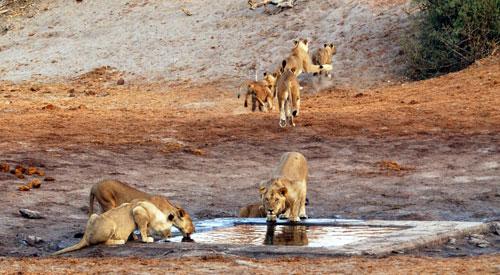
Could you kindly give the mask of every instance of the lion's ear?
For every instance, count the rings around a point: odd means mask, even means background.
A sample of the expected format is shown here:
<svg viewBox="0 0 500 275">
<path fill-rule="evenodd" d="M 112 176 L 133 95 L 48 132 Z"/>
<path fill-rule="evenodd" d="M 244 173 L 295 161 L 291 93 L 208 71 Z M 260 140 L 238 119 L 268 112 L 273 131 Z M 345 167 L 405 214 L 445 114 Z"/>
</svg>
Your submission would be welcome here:
<svg viewBox="0 0 500 275">
<path fill-rule="evenodd" d="M 334 48 L 334 44 L 332 43 L 330 43 L 330 47 L 333 48 Z"/>
<path fill-rule="evenodd" d="M 171 213 L 168 217 L 169 222 L 170 221 L 173 221 L 174 217 L 173 213 L 172 215 Z"/>
<path fill-rule="evenodd" d="M 295 73 L 296 70 L 294 69 L 296 68 L 292 68 L 289 70 L 293 73 Z"/>
<path fill-rule="evenodd" d="M 178 216 L 181 218 L 183 218 L 185 215 L 185 211 L 181 208 L 179 208 L 177 212 Z"/>
<path fill-rule="evenodd" d="M 264 77 L 267 76 L 267 72 L 264 72 L 263 75 Z"/>
<path fill-rule="evenodd" d="M 326 44 L 324 44 L 325 49 L 328 45 Z"/>
<path fill-rule="evenodd" d="M 278 76 L 278 72 L 274 72 L 273 75 L 275 78 Z"/>
<path fill-rule="evenodd" d="M 266 192 L 266 188 L 262 186 L 259 188 L 259 190 L 260 194 L 264 194 Z"/>
<path fill-rule="evenodd" d="M 286 187 L 282 187 L 277 191 L 283 196 L 285 196 L 287 193 L 287 188 Z"/>
<path fill-rule="evenodd" d="M 307 46 L 308 44 L 308 40 L 307 39 L 303 39 L 303 43 Z"/>
<path fill-rule="evenodd" d="M 294 47 L 295 46 L 297 46 L 298 42 L 297 40 L 293 40 Z"/>
</svg>

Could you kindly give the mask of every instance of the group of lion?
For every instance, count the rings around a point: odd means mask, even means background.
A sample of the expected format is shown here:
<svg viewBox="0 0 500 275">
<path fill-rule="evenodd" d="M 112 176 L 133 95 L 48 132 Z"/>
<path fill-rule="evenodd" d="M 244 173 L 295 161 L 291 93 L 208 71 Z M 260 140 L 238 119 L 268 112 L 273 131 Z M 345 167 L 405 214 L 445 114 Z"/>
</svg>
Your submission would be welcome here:
<svg viewBox="0 0 500 275">
<path fill-rule="evenodd" d="M 89 207 L 90 217 L 87 223 L 85 232 L 81 241 L 77 244 L 55 252 L 54 255 L 77 250 L 90 245 L 102 243 L 110 245 L 124 244 L 130 236 L 137 240 L 136 235 L 132 233 L 138 228 L 143 242 L 153 242 L 153 238 L 149 236 L 149 229 L 158 234 L 164 239 L 168 239 L 171 235 L 171 226 L 177 227 L 182 233 L 184 237 L 188 238 L 195 230 L 191 217 L 180 206 L 174 206 L 163 196 L 150 194 L 137 190 L 118 181 L 112 179 L 108 179 L 97 183 L 93 185 L 90 192 Z M 100 206 L 102 214 L 98 215 L 93 213 L 94 202 L 95 198 Z"/>
<path fill-rule="evenodd" d="M 320 48 L 315 51 L 311 59 L 309 55 L 309 43 L 307 39 L 293 40 L 294 46 L 287 58 L 283 59 L 277 71 L 272 74 L 264 73 L 264 79 L 259 82 L 256 76 L 255 81 L 241 83 L 238 98 L 240 97 L 241 89 L 247 85 L 247 90 L 244 103 L 244 107 L 248 106 L 248 98 L 251 97 L 252 103 L 252 111 L 255 111 L 258 107 L 260 111 L 267 111 L 266 102 L 270 110 L 274 109 L 273 102 L 274 97 L 278 99 L 278 103 L 280 115 L 279 126 L 284 128 L 288 125 L 295 126 L 293 118 L 299 114 L 300 104 L 300 91 L 301 87 L 297 78 L 302 72 L 317 74 L 321 75 L 324 70 L 327 77 L 330 77 L 332 56 L 336 54 L 336 49 L 333 43 L 325 44 L 323 48 Z"/>
<path fill-rule="evenodd" d="M 72 246 L 65 248 L 54 253 L 56 255 L 80 249 L 95 244 L 115 245 L 124 244 L 131 235 L 136 240 L 138 238 L 133 232 L 138 228 L 143 242 L 153 242 L 149 230 L 160 235 L 164 239 L 168 239 L 171 235 L 171 225 L 177 227 L 182 233 L 184 237 L 188 239 L 195 230 L 191 216 L 180 207 L 172 205 L 163 195 L 152 195 L 135 189 L 113 179 L 108 179 L 94 184 L 90 190 L 89 207 L 90 218 L 87 223 L 85 231 L 80 242 Z M 267 180 L 262 181 L 259 186 L 259 191 L 261 199 L 260 203 L 243 208 L 240 212 L 238 217 L 266 217 L 267 221 L 272 222 L 276 221 L 277 217 L 287 219 L 292 222 L 298 222 L 302 218 L 307 218 L 305 207 L 307 191 L 306 185 L 308 174 L 308 168 L 306 158 L 299 152 L 287 152 L 281 158 L 280 164 L 273 175 Z M 94 199 L 100 206 L 102 214 L 94 214 Z"/>
</svg>

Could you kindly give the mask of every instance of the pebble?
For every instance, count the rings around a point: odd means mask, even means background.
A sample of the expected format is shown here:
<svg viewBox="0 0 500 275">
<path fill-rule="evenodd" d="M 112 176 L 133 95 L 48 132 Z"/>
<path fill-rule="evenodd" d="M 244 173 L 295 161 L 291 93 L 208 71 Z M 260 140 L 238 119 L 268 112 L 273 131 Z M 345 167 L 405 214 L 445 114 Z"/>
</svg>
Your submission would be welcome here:
<svg viewBox="0 0 500 275">
<path fill-rule="evenodd" d="M 40 212 L 27 209 L 20 209 L 19 212 L 23 217 L 30 219 L 41 219 L 43 218 L 40 213 Z"/>
</svg>

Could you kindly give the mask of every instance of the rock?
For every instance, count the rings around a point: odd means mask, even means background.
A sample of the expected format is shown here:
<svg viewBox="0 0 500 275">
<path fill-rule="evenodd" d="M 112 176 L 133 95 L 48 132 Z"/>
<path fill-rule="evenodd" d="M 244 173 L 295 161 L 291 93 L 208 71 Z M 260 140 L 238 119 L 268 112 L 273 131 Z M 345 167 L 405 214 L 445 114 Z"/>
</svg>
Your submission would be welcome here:
<svg viewBox="0 0 500 275">
<path fill-rule="evenodd" d="M 44 110 L 55 110 L 59 108 L 51 104 L 49 104 L 41 108 Z"/>
<path fill-rule="evenodd" d="M 32 188 L 40 188 L 41 184 L 42 183 L 38 180 L 36 180 L 32 182 L 28 185 Z"/>
<path fill-rule="evenodd" d="M 26 172 L 26 175 L 32 175 L 38 172 L 36 168 L 28 168 Z"/>
<path fill-rule="evenodd" d="M 29 191 L 31 189 L 30 186 L 22 185 L 19 187 L 19 191 Z"/>
<path fill-rule="evenodd" d="M 472 245 L 474 245 L 481 248 L 484 248 L 489 246 L 489 242 L 485 240 L 483 235 L 473 234 L 469 236 L 468 243 Z"/>
<path fill-rule="evenodd" d="M 22 173 L 24 173 L 26 171 L 26 167 L 25 169 L 22 165 L 17 165 L 14 170 L 15 171 L 17 170 L 21 172 Z"/>
<path fill-rule="evenodd" d="M 19 211 L 22 216 L 29 219 L 41 219 L 43 218 L 40 213 L 40 212 L 27 209 L 20 209 Z"/>
<path fill-rule="evenodd" d="M 117 81 L 117 85 L 124 85 L 125 82 L 123 78 L 121 78 Z"/>
<path fill-rule="evenodd" d="M 34 236 L 31 235 L 29 236 L 24 240 L 28 245 L 33 246 L 34 246 L 43 242 L 44 242 L 42 238 Z"/>
<path fill-rule="evenodd" d="M 55 181 L 55 178 L 51 177 L 47 177 L 43 180 L 46 181 Z"/>
<path fill-rule="evenodd" d="M 452 245 L 456 244 L 456 239 L 452 238 L 448 241 L 449 246 L 450 245 Z"/>
<path fill-rule="evenodd" d="M 10 169 L 9 165 L 7 163 L 4 163 L 0 164 L 0 171 L 3 172 L 8 172 Z"/>
<path fill-rule="evenodd" d="M 493 232 L 497 234 L 498 235 L 500 235 L 500 223 L 498 222 L 495 222 L 491 223 L 490 227 L 492 231 Z"/>
</svg>

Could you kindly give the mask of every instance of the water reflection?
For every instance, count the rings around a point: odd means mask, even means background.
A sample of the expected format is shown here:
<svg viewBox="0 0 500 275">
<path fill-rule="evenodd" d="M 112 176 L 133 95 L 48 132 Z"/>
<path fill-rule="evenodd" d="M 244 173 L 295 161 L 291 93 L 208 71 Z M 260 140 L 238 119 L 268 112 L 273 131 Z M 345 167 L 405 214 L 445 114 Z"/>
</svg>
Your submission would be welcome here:
<svg viewBox="0 0 500 275">
<path fill-rule="evenodd" d="M 275 225 L 268 225 L 267 227 L 266 234 L 264 242 L 264 245 L 270 245 L 293 246 L 304 246 L 308 245 L 307 230 L 306 226 L 279 226 L 278 231 Z"/>
<path fill-rule="evenodd" d="M 383 227 L 355 226 L 318 226 L 296 225 L 273 225 L 241 225 L 228 227 L 205 232 L 195 233 L 191 235 L 191 240 L 197 243 L 218 244 L 237 244 L 260 245 L 297 246 L 320 247 L 338 247 L 372 237 L 384 235 L 403 230 L 405 228 Z M 171 238 L 171 241 L 176 242 L 182 241 L 182 236 Z"/>
</svg>

